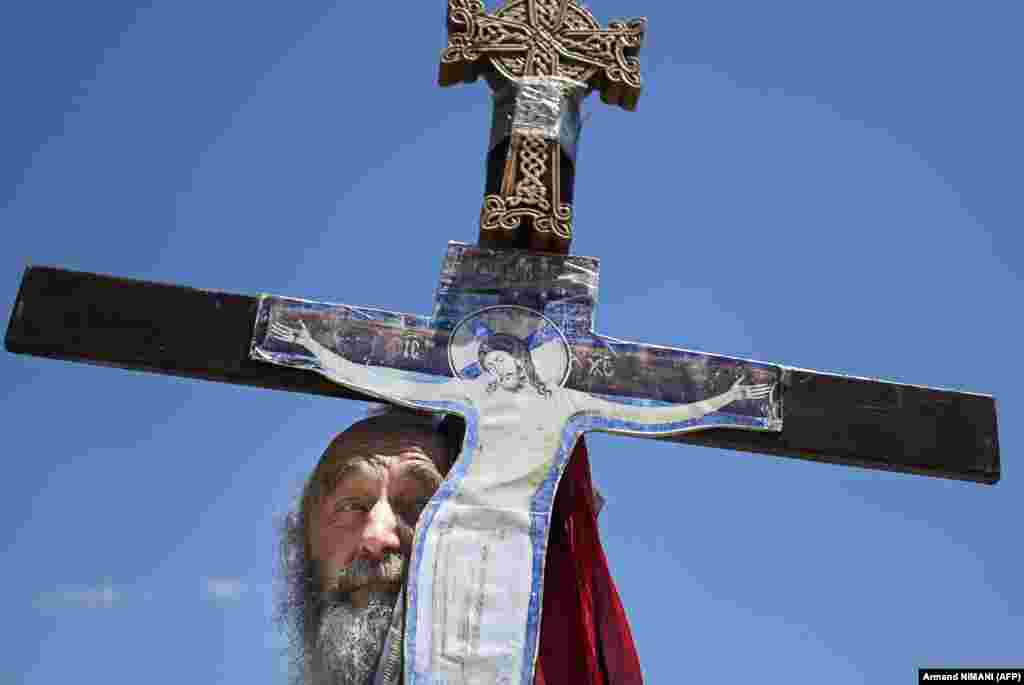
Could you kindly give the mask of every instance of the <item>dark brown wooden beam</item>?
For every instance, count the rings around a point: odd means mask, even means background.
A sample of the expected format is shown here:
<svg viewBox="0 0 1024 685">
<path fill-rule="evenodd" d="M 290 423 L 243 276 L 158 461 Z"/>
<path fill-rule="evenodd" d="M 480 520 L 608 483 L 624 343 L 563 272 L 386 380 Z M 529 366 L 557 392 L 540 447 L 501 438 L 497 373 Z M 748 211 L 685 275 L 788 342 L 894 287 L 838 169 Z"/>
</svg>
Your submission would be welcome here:
<svg viewBox="0 0 1024 685">
<path fill-rule="evenodd" d="M 371 401 L 377 401 L 332 383 L 313 372 L 278 367 L 249 359 L 249 348 L 259 298 L 46 267 L 29 267 L 24 273 L 5 338 L 5 348 L 11 352 L 119 368 L 304 393 Z"/>
<path fill-rule="evenodd" d="M 798 369 L 783 370 L 783 431 L 778 434 L 716 429 L 666 438 L 677 442 L 804 459 L 842 465 L 994 484 L 1001 478 L 995 400 L 991 396 L 892 383 Z"/>
<path fill-rule="evenodd" d="M 27 268 L 14 306 L 5 340 L 7 351 L 120 368 L 335 397 L 373 401 L 370 397 L 334 385 L 313 372 L 285 368 L 250 360 L 249 352 L 258 298 L 45 267 Z M 677 442 L 991 484 L 1000 480 L 1000 464 L 994 398 L 986 396 L 794 369 L 785 369 L 782 392 L 784 428 L 781 434 L 716 429 L 666 438 Z"/>
</svg>

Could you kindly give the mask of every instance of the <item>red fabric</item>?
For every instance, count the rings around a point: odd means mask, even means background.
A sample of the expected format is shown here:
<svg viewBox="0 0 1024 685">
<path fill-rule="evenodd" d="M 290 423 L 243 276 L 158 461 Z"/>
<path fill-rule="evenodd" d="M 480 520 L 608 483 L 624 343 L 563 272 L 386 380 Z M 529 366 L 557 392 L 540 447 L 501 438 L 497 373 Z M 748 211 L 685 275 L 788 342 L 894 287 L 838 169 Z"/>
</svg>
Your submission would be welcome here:
<svg viewBox="0 0 1024 685">
<path fill-rule="evenodd" d="M 582 437 L 571 456 L 555 497 L 546 561 L 538 658 L 534 685 L 643 685 L 640 665 L 627 619 L 600 544 L 587 451 Z"/>
</svg>

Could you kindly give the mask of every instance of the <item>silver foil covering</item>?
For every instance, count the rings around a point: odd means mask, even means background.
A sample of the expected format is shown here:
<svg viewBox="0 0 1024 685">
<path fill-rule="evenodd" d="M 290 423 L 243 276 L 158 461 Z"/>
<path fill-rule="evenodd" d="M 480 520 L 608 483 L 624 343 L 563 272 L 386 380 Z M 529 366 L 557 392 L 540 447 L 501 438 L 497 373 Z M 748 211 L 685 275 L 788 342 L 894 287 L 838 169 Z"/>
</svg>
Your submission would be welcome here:
<svg viewBox="0 0 1024 685">
<path fill-rule="evenodd" d="M 552 140 L 557 140 L 568 157 L 575 163 L 578 141 L 581 129 L 581 103 L 587 92 L 587 85 L 569 79 L 553 77 L 534 77 L 505 82 L 495 90 L 490 146 L 490 151 L 513 133 L 537 135 Z"/>
</svg>

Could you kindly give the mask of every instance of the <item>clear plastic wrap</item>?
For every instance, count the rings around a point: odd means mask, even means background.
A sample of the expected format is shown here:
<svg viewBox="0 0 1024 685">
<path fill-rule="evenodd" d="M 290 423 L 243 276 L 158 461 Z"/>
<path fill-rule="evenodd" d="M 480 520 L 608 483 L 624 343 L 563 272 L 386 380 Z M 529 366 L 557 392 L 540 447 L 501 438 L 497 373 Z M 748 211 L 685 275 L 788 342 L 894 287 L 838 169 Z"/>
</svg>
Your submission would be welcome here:
<svg viewBox="0 0 1024 685">
<path fill-rule="evenodd" d="M 563 150 L 570 159 L 575 160 L 581 125 L 581 104 L 587 92 L 586 84 L 568 79 L 553 77 L 534 77 L 505 82 L 495 90 L 490 149 L 514 133 L 534 135 L 559 142 Z"/>
</svg>

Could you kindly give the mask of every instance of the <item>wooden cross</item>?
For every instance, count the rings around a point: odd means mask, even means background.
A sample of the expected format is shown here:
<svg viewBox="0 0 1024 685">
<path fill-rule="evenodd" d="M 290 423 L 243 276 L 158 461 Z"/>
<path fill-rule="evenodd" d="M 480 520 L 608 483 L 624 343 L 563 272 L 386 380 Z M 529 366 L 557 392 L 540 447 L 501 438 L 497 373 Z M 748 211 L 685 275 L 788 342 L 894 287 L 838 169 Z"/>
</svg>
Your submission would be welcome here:
<svg viewBox="0 0 1024 685">
<path fill-rule="evenodd" d="M 4 343 L 13 352 L 240 384 L 359 399 L 385 399 L 412 406 L 459 413 L 468 420 L 466 449 L 418 525 L 410 581 L 406 683 L 425 682 L 451 666 L 528 683 L 535 653 L 541 559 L 552 495 L 573 441 L 586 430 L 600 430 L 842 464 L 991 483 L 1000 475 L 994 399 L 987 396 L 842 376 L 663 347 L 626 343 L 593 334 L 591 323 L 597 293 L 598 261 L 567 255 L 572 213 L 562 212 L 569 144 L 579 130 L 574 108 L 586 88 L 598 88 L 605 100 L 632 109 L 640 84 L 635 56 L 644 32 L 641 19 L 601 30 L 588 12 L 569 0 L 512 0 L 491 16 L 472 0 L 449 1 L 450 41 L 442 57 L 442 85 L 485 75 L 498 90 L 491 162 L 502 157 L 496 202 L 485 197 L 480 247 L 449 244 L 431 317 L 268 296 L 258 298 L 32 266 L 23 277 Z M 481 568 L 497 574 L 481 586 L 508 588 L 501 601 L 464 579 L 453 559 L 475 554 Z M 439 617 L 437 598 L 453 596 L 453 616 L 474 619 L 476 646 L 460 638 Z M 540 175 L 545 192 L 520 181 L 526 146 L 537 141 L 548 170 Z M 503 647 L 482 657 L 480 639 Z M 545 253 L 503 249 L 509 247 L 546 247 Z M 513 115 L 507 127 L 500 113 Z"/>
</svg>

